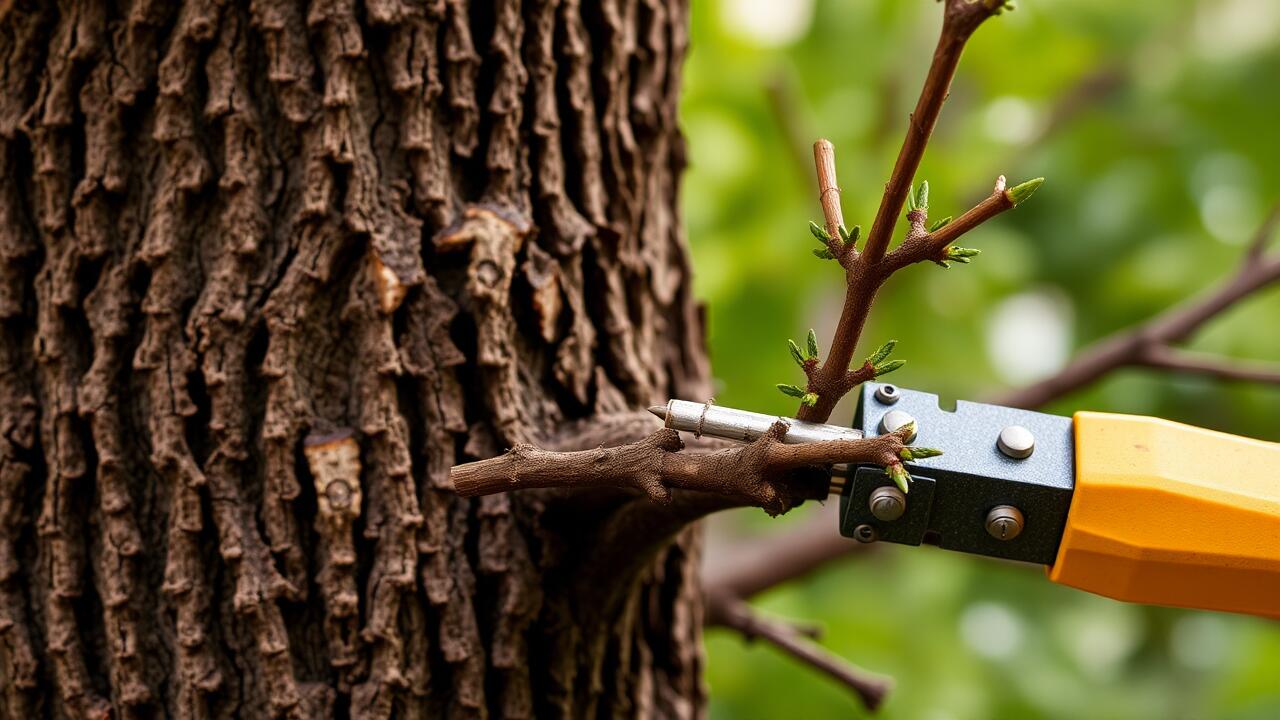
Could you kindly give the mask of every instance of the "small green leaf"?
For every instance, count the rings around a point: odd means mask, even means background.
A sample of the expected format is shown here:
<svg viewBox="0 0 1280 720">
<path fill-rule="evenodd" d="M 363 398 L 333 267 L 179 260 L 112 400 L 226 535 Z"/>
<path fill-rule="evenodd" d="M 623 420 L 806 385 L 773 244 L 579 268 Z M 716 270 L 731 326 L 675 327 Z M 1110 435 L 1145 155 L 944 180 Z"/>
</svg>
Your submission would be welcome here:
<svg viewBox="0 0 1280 720">
<path fill-rule="evenodd" d="M 816 239 L 825 244 L 831 240 L 830 235 L 822 228 L 814 222 L 810 220 L 809 227 L 811 233 Z"/>
<path fill-rule="evenodd" d="M 788 344 L 791 355 L 797 364 L 803 368 L 805 359 L 796 343 L 788 338 Z"/>
<path fill-rule="evenodd" d="M 946 226 L 952 221 L 953 217 L 951 216 L 947 216 L 939 220 L 932 224 L 929 228 L 929 232 L 934 232 Z"/>
<path fill-rule="evenodd" d="M 867 358 L 865 362 L 874 366 L 878 365 L 887 358 L 894 350 L 898 341 L 894 338 L 885 343 Z"/>
<path fill-rule="evenodd" d="M 922 182 L 918 190 L 915 205 L 917 209 L 924 210 L 928 210 L 929 192 L 929 185 L 927 180 Z"/>
<path fill-rule="evenodd" d="M 889 477 L 904 494 L 908 494 L 911 477 L 904 467 L 901 463 L 893 463 L 888 466 L 885 469 Z"/>
<path fill-rule="evenodd" d="M 810 329 L 807 338 L 807 358 L 812 359 L 817 359 L 819 356 L 819 348 L 816 333 L 814 329 Z"/>
<path fill-rule="evenodd" d="M 860 226 L 856 225 L 850 230 L 842 226 L 839 229 L 843 243 L 847 246 L 855 245 L 860 236 L 861 230 Z"/>
<path fill-rule="evenodd" d="M 950 263 L 946 261 L 938 260 L 932 260 L 935 264 L 945 269 L 950 269 Z"/>
<path fill-rule="evenodd" d="M 914 188 L 909 188 L 906 200 L 906 211 L 908 214 L 916 210 L 916 197 Z"/>
<path fill-rule="evenodd" d="M 798 398 L 803 398 L 807 393 L 796 385 L 781 383 L 776 385 L 777 389 L 787 396 Z"/>
<path fill-rule="evenodd" d="M 1029 180 L 1012 188 L 1006 189 L 1006 194 L 1013 206 L 1019 205 L 1031 196 L 1044 181 L 1044 177 Z"/>
<path fill-rule="evenodd" d="M 802 404 L 811 407 L 817 404 L 818 399 L 818 395 L 814 393 L 804 393 L 800 399 Z"/>
<path fill-rule="evenodd" d="M 899 453 L 899 457 L 904 461 L 909 461 L 938 456 L 943 454 L 941 450 L 933 448 L 919 447 L 905 447 Z"/>
<path fill-rule="evenodd" d="M 879 377 L 895 371 L 905 365 L 906 361 L 899 359 L 887 362 L 882 365 L 877 365 L 874 367 L 875 377 Z"/>
<path fill-rule="evenodd" d="M 822 248 L 818 248 L 812 249 L 813 255 L 818 258 L 828 260 L 836 258 L 827 247 Z"/>
<path fill-rule="evenodd" d="M 946 254 L 947 260 L 949 260 L 965 264 L 970 263 L 971 259 L 982 252 L 978 249 L 958 247 L 953 246 L 947 248 Z"/>
</svg>

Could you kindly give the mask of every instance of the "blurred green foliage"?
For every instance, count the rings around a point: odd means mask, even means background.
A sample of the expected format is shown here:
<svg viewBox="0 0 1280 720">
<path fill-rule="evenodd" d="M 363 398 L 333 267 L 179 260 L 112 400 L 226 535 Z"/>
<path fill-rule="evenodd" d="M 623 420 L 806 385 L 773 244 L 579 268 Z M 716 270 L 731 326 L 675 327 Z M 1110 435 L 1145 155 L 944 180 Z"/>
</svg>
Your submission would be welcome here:
<svg viewBox="0 0 1280 720">
<path fill-rule="evenodd" d="M 1248 239 L 1280 193 L 1280 4 L 1272 0 L 1019 0 L 1017 11 L 989 21 L 971 41 L 918 179 L 931 181 L 931 217 L 957 215 L 988 193 L 997 173 L 1014 183 L 1042 175 L 1048 180 L 1032 200 L 965 237 L 964 244 L 984 251 L 970 266 L 909 268 L 882 290 L 857 357 L 893 337 L 906 364 L 894 381 L 951 398 L 979 399 L 1050 373 L 1076 348 L 1194 295 L 1234 271 Z M 839 310 L 843 279 L 834 264 L 813 258 L 806 221 L 820 219 L 809 144 L 820 135 L 835 142 L 847 224 L 870 223 L 928 64 L 940 22 L 939 4 L 923 0 L 693 0 L 693 50 L 687 65 L 683 121 L 691 153 L 683 200 L 699 296 L 707 303 L 718 403 L 791 414 L 795 401 L 776 392 L 775 383 L 802 381 L 784 342 L 815 325 L 825 346 Z M 847 563 L 759 598 L 756 605 L 782 616 L 821 620 L 827 630 L 823 643 L 852 662 L 894 675 L 898 683 L 882 713 L 885 718 L 1280 718 L 1280 625 L 1250 618 L 1130 606 L 1055 586 L 1033 567 L 998 563 L 928 548 L 888 547 L 874 558 Z M 1125 370 L 1046 409 L 1064 414 L 1083 409 L 1149 414 L 1280 441 L 1280 389 Z M 708 680 L 714 718 L 847 717 L 859 711 L 843 689 L 765 646 L 749 646 L 730 633 L 710 631 Z M 1227 313 L 1194 339 L 1193 349 L 1280 362 L 1280 292 L 1268 291 Z M 717 519 L 716 533 L 779 532 L 802 517 L 771 521 L 755 511 Z"/>
</svg>

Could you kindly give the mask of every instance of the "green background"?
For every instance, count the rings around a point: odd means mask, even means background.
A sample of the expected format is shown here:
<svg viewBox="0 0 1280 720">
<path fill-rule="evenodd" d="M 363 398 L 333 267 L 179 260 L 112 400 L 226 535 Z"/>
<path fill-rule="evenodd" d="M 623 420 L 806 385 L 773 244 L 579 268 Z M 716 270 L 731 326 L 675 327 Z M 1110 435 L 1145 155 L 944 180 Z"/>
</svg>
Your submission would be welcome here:
<svg viewBox="0 0 1280 720">
<path fill-rule="evenodd" d="M 1033 200 L 968 235 L 962 244 L 985 251 L 971 266 L 908 268 L 882 290 L 857 357 L 891 337 L 908 363 L 893 380 L 949 398 L 981 399 L 1055 371 L 1076 348 L 1201 292 L 1230 275 L 1241 261 L 1244 245 L 1280 193 L 1280 4 L 1271 0 L 1162 1 L 1019 0 L 1017 10 L 987 22 L 970 44 L 918 177 L 931 181 L 931 217 L 958 214 L 989 193 L 994 176 L 1048 178 Z M 835 142 L 847 222 L 870 224 L 941 26 L 941 6 L 926 0 L 696 0 L 682 120 L 691 153 L 682 201 L 700 297 L 707 303 L 717 403 L 788 414 L 796 405 L 773 385 L 802 380 L 784 345 L 814 326 L 826 345 L 840 307 L 843 279 L 834 264 L 813 258 L 805 222 L 819 217 L 809 145 L 819 135 Z M 934 549 L 889 546 L 875 556 L 844 562 L 756 599 L 756 606 L 773 615 L 821 622 L 826 647 L 866 668 L 893 675 L 898 683 L 881 713 L 885 718 L 1280 718 L 1280 624 L 1242 617 L 1132 606 L 1055 586 L 1035 567 L 998 563 Z M 1150 414 L 1271 440 L 1280 440 L 1280 389 L 1127 369 L 1046 409 L 1065 414 L 1084 409 Z M 845 690 L 763 644 L 748 645 L 733 633 L 710 629 L 707 639 L 712 718 L 850 717 L 863 713 Z M 1243 358 L 1280 361 L 1280 293 L 1271 289 L 1232 309 L 1199 334 L 1189 347 Z M 806 507 L 775 521 L 756 511 L 724 515 L 711 524 L 709 563 L 737 538 L 785 531 L 813 510 Z"/>
</svg>

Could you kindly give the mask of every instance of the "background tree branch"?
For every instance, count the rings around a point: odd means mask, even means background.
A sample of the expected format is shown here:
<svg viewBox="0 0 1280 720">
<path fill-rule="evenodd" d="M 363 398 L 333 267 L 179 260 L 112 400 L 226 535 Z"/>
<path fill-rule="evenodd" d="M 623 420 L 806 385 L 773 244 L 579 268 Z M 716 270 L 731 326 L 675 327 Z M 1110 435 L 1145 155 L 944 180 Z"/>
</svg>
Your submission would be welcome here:
<svg viewBox="0 0 1280 720">
<path fill-rule="evenodd" d="M 811 629 L 787 622 L 766 617 L 758 613 L 745 601 L 729 595 L 708 595 L 707 624 L 721 625 L 738 631 L 746 640 L 763 639 L 801 662 L 818 670 L 855 693 L 869 711 L 877 710 L 893 684 L 891 679 L 871 673 L 855 666 L 817 644 Z"/>
</svg>

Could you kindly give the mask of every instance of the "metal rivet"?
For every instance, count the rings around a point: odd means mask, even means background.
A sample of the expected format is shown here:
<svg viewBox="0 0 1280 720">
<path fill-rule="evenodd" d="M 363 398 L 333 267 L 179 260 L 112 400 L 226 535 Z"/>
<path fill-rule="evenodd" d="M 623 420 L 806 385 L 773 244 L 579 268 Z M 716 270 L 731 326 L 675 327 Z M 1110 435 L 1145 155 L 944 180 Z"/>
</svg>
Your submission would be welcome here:
<svg viewBox="0 0 1280 720">
<path fill-rule="evenodd" d="M 880 424 L 881 431 L 886 434 L 895 432 L 908 424 L 915 423 L 915 419 L 907 413 L 901 410 L 891 410 L 882 417 Z M 915 438 L 917 434 L 913 432 L 910 437 L 906 438 L 906 442 L 912 442 Z"/>
<path fill-rule="evenodd" d="M 1032 455 L 1035 445 L 1034 435 L 1027 428 L 1017 425 L 1010 425 L 1002 429 L 997 440 L 997 448 L 1006 456 L 1016 459 L 1024 459 Z"/>
<path fill-rule="evenodd" d="M 872 515 L 879 520 L 886 522 L 892 522 L 902 517 L 906 509 L 906 497 L 898 488 L 890 486 L 883 486 L 875 489 L 869 497 L 869 508 Z"/>
<path fill-rule="evenodd" d="M 1022 530 L 1024 525 L 1024 516 L 1015 506 L 1001 505 L 992 509 L 987 515 L 985 525 L 987 532 L 996 540 L 1007 541 L 1016 538 Z"/>
<path fill-rule="evenodd" d="M 861 524 L 854 528 L 854 538 L 858 541 L 864 543 L 871 543 L 876 541 L 877 537 L 877 532 L 872 526 L 865 524 Z"/>
<path fill-rule="evenodd" d="M 893 385 L 886 384 L 877 388 L 874 395 L 876 400 L 881 403 L 887 405 L 895 404 L 901 397 L 900 393 L 897 387 Z"/>
</svg>

